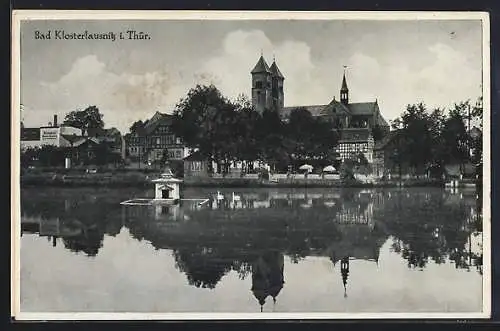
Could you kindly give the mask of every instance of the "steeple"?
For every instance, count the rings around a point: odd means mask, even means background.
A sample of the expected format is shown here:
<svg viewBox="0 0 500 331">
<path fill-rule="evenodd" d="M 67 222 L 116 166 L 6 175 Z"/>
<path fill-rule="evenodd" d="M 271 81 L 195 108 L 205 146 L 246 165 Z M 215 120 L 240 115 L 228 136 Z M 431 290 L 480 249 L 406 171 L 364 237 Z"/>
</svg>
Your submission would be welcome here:
<svg viewBox="0 0 500 331">
<path fill-rule="evenodd" d="M 261 55 L 257 63 L 251 72 L 251 74 L 266 73 L 271 73 L 270 69 L 262 54 Z"/>
<path fill-rule="evenodd" d="M 347 257 L 342 258 L 341 261 L 341 266 L 340 264 L 342 278 L 344 289 L 344 298 L 347 298 L 347 289 L 346 291 L 348 277 L 349 271 L 349 257 L 345 256 Z"/>
<path fill-rule="evenodd" d="M 342 84 L 340 91 L 340 100 L 343 104 L 347 105 L 349 101 L 349 91 L 346 80 L 346 66 L 344 66 L 344 70 Z"/>
<path fill-rule="evenodd" d="M 273 62 L 270 68 L 272 75 L 271 96 L 272 94 L 272 108 L 278 111 L 284 107 L 284 88 L 283 90 L 284 82 L 284 77 L 277 65 L 275 57 L 273 57 Z"/>
<path fill-rule="evenodd" d="M 283 76 L 276 63 L 275 59 L 273 59 L 273 62 L 270 68 L 270 69 L 274 76 L 282 80 L 284 80 L 284 76 Z"/>
</svg>

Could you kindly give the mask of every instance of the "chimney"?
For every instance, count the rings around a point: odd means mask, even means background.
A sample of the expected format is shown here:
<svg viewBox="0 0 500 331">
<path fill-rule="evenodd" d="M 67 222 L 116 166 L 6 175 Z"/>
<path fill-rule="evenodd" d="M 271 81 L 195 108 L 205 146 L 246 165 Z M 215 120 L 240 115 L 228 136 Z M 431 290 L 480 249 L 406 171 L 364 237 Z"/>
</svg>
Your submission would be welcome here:
<svg viewBox="0 0 500 331">
<path fill-rule="evenodd" d="M 53 126 L 56 127 L 58 126 L 57 119 L 57 115 L 54 115 L 53 118 Z"/>
</svg>

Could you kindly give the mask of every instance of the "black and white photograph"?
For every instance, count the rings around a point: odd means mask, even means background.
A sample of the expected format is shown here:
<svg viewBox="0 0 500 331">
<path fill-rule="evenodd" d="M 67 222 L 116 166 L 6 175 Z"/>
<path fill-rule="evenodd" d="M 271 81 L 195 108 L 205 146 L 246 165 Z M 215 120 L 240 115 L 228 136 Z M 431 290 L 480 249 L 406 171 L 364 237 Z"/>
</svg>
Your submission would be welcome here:
<svg viewBox="0 0 500 331">
<path fill-rule="evenodd" d="M 490 318 L 491 309 L 490 230 L 490 101 L 489 20 L 487 12 L 207 12 L 31 11 L 13 11 L 12 144 L 12 309 L 16 320 L 89 319 L 261 319 Z"/>
</svg>

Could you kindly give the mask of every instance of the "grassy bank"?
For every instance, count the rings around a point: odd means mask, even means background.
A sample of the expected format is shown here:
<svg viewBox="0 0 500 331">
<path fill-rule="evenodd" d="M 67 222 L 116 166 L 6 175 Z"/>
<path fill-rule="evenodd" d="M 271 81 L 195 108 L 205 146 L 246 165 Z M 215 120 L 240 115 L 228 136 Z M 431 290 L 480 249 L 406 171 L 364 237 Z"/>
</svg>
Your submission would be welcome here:
<svg viewBox="0 0 500 331">
<path fill-rule="evenodd" d="M 155 175 L 140 173 L 121 173 L 117 174 L 107 173 L 85 174 L 71 174 L 49 173 L 39 173 L 35 174 L 23 174 L 20 179 L 21 186 L 37 186 L 60 187 L 132 187 L 144 187 L 151 186 L 150 180 L 156 177 Z"/>
<path fill-rule="evenodd" d="M 111 172 L 87 174 L 88 173 L 79 173 L 39 172 L 34 173 L 24 173 L 21 177 L 21 186 L 67 187 L 152 187 L 151 180 L 160 175 L 156 173 L 132 172 Z M 240 188 L 247 187 L 300 188 L 304 187 L 317 188 L 322 188 L 355 187 L 360 188 L 383 187 L 396 187 L 400 185 L 399 181 L 382 181 L 375 183 L 362 183 L 357 181 L 343 182 L 339 180 L 331 179 L 281 179 L 277 182 L 270 182 L 266 180 L 262 180 L 246 178 L 189 178 L 184 180 L 184 187 L 215 187 Z M 441 181 L 425 179 L 407 179 L 402 182 L 402 186 L 407 187 L 441 187 L 445 184 Z"/>
</svg>

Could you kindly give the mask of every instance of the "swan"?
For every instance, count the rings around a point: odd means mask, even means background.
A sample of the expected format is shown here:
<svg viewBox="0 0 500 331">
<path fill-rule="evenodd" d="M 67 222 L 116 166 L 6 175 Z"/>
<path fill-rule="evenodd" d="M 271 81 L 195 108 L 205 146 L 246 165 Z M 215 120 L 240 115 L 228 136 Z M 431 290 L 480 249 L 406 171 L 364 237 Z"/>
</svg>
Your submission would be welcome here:
<svg viewBox="0 0 500 331">
<path fill-rule="evenodd" d="M 232 196 L 233 201 L 241 201 L 241 197 L 238 195 L 236 195 L 233 191 Z"/>
</svg>

